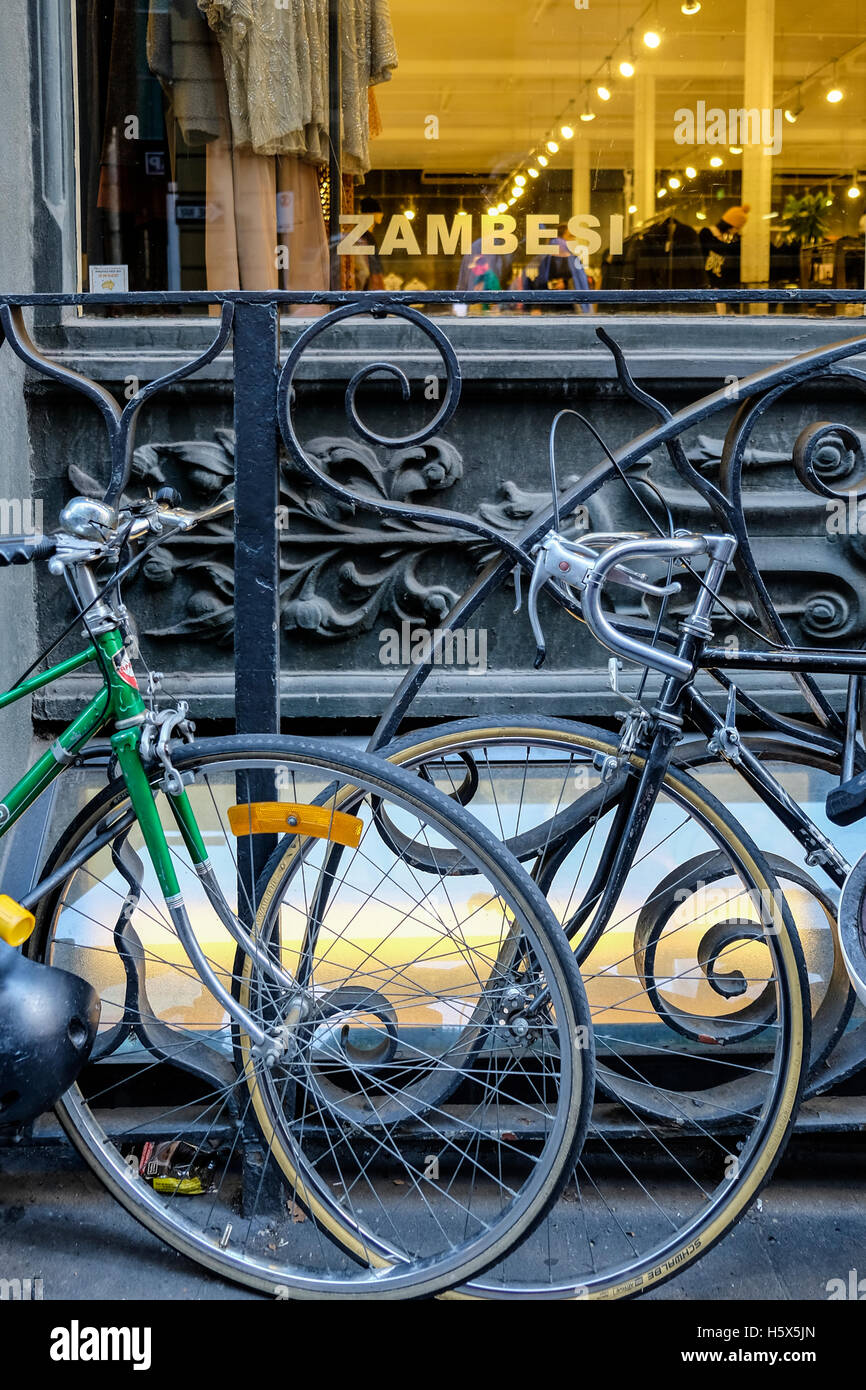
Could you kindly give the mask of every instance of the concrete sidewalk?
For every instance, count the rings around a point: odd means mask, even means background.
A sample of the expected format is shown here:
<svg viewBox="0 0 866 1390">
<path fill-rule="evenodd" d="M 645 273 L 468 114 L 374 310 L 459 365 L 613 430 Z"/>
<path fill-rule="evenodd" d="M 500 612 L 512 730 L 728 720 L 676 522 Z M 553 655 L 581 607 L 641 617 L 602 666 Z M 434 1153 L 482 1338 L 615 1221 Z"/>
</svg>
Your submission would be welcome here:
<svg viewBox="0 0 866 1390">
<path fill-rule="evenodd" d="M 123 1299 L 192 1300 L 255 1299 L 260 1295 L 223 1282 L 163 1245 L 135 1221 L 107 1193 L 69 1146 L 0 1148 L 0 1272 L 5 1277 L 42 1278 L 44 1299 L 93 1301 Z M 698 1264 L 647 1297 L 668 1300 L 790 1300 L 827 1301 L 830 1280 L 843 1280 L 846 1289 L 862 1277 L 866 1293 L 866 1135 L 818 1136 L 797 1140 L 775 1180 L 735 1230 Z"/>
</svg>

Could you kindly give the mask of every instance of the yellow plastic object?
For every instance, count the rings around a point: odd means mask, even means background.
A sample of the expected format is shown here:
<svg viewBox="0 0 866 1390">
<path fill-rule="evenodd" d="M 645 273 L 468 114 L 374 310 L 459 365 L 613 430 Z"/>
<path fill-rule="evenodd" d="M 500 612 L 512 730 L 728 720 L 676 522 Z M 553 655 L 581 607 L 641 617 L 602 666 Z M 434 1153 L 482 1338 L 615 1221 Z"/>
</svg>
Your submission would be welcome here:
<svg viewBox="0 0 866 1390">
<path fill-rule="evenodd" d="M 35 927 L 35 916 L 6 894 L 0 894 L 0 938 L 12 947 L 18 947 L 28 940 Z"/>
<path fill-rule="evenodd" d="M 158 1192 L 163 1193 L 186 1195 L 199 1195 L 206 1191 L 199 1177 L 181 1178 L 163 1176 L 154 1178 L 152 1182 L 153 1189 Z"/>
<path fill-rule="evenodd" d="M 354 849 L 359 845 L 363 829 L 363 821 L 358 817 L 334 810 L 329 807 L 281 802 L 261 802 L 236 805 L 228 810 L 229 825 L 234 835 L 296 832 L 311 837 L 326 839 Z"/>
</svg>

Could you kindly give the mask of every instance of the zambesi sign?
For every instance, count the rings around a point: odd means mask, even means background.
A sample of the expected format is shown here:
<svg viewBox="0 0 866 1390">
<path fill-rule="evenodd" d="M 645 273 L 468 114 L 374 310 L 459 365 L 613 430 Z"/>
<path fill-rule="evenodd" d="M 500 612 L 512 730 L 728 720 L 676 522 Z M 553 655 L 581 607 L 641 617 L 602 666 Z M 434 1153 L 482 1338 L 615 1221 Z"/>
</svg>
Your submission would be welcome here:
<svg viewBox="0 0 866 1390">
<path fill-rule="evenodd" d="M 341 256 L 390 256 L 397 250 L 416 256 L 470 254 L 476 241 L 480 239 L 480 253 L 486 255 L 510 255 L 517 252 L 521 239 L 525 240 L 526 255 L 544 255 L 555 249 L 558 230 L 564 220 L 554 215 L 527 215 L 518 227 L 518 219 L 508 214 L 482 216 L 478 219 L 469 214 L 458 215 L 450 220 L 440 214 L 428 215 L 425 227 L 419 219 L 410 219 L 404 214 L 393 215 L 384 226 L 384 234 L 377 248 L 368 237 L 374 226 L 373 214 L 346 215 L 339 217 L 344 234 L 337 250 Z M 568 221 L 567 244 L 575 254 L 590 255 L 600 250 L 604 243 L 599 218 L 589 214 L 576 214 Z M 607 230 L 610 255 L 622 255 L 625 219 L 623 215 L 611 215 Z"/>
</svg>

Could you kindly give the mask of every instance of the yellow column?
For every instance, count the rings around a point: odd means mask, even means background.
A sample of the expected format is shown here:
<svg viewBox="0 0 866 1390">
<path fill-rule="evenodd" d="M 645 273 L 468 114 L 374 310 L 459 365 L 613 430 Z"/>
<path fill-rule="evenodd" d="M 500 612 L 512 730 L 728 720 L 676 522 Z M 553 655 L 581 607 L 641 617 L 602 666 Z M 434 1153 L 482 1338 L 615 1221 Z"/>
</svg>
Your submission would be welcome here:
<svg viewBox="0 0 866 1390">
<path fill-rule="evenodd" d="M 770 222 L 767 215 L 771 212 L 773 157 L 761 143 L 749 143 L 744 146 L 743 161 L 742 202 L 750 205 L 749 219 L 741 237 L 741 280 L 745 288 L 766 283 L 769 277 L 770 253 Z M 775 0 L 747 0 L 745 36 L 744 89 L 743 103 L 746 110 L 771 111 L 773 106 L 774 34 L 774 16 Z M 765 312 L 766 305 L 752 306 L 752 312 Z"/>
<path fill-rule="evenodd" d="M 634 176 L 633 201 L 637 208 L 633 221 L 638 224 L 654 213 L 656 206 L 655 128 L 656 124 L 655 76 L 638 70 L 633 80 L 634 92 Z"/>
</svg>

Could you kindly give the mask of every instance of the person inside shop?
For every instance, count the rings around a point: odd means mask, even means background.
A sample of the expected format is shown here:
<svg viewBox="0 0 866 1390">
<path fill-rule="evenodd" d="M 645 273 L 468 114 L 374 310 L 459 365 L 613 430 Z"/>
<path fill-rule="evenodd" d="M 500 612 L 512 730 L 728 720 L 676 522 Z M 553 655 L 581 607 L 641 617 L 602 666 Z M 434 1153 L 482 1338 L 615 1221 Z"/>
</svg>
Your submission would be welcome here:
<svg viewBox="0 0 866 1390">
<path fill-rule="evenodd" d="M 383 208 L 376 198 L 366 195 L 360 202 L 360 214 L 373 217 L 373 227 L 358 238 L 357 247 L 371 248 L 370 252 L 353 257 L 355 268 L 355 286 L 358 291 L 373 291 L 385 289 L 384 274 L 374 230 L 381 225 L 384 215 Z"/>
<path fill-rule="evenodd" d="M 564 290 L 568 289 L 588 290 L 590 286 L 586 270 L 573 242 L 568 241 L 568 224 L 564 222 L 559 225 L 556 238 L 551 242 L 551 250 L 534 263 L 535 275 L 531 279 L 531 287 L 535 290 Z M 591 313 L 592 306 L 588 304 L 565 304 L 560 307 L 565 312 Z"/>
<path fill-rule="evenodd" d="M 698 234 L 704 259 L 704 269 L 710 288 L 723 289 L 739 288 L 741 284 L 740 261 L 741 233 L 748 220 L 750 204 L 731 206 L 713 226 L 702 226 Z"/>
</svg>

